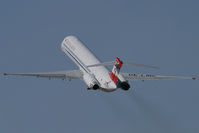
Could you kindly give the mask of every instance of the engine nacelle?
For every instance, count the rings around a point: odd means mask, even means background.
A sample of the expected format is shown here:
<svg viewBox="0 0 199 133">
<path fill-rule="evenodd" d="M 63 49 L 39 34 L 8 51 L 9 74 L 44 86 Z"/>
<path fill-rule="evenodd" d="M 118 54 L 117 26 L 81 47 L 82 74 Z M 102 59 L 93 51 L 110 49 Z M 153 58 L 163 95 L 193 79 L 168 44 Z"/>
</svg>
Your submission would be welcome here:
<svg viewBox="0 0 199 133">
<path fill-rule="evenodd" d="M 85 82 L 87 85 L 88 89 L 95 89 L 93 90 L 99 89 L 99 83 L 95 77 L 94 75 L 90 74 L 84 74 L 83 78 Z"/>
<path fill-rule="evenodd" d="M 129 83 L 124 81 L 125 82 L 121 82 L 121 89 L 125 90 L 129 90 L 130 86 Z"/>
</svg>

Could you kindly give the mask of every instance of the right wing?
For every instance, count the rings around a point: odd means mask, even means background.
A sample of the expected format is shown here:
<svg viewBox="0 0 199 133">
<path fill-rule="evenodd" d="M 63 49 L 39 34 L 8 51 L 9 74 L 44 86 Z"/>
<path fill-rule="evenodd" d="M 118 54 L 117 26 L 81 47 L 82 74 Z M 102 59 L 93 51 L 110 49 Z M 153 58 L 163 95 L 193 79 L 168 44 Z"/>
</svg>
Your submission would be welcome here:
<svg viewBox="0 0 199 133">
<path fill-rule="evenodd" d="M 67 79 L 65 78 L 72 79 L 83 79 L 83 74 L 81 70 L 73 70 L 71 71 L 65 71 L 49 72 L 33 73 L 3 73 L 3 75 L 19 76 L 28 76 L 39 77 L 50 78 L 54 78 Z"/>
<path fill-rule="evenodd" d="M 120 73 L 125 79 L 130 80 L 154 80 L 169 79 L 190 79 L 194 80 L 197 78 L 193 77 L 189 77 L 175 76 L 165 76 L 157 75 L 143 74 L 139 74 L 125 73 L 121 73 L 123 72 Z"/>
</svg>

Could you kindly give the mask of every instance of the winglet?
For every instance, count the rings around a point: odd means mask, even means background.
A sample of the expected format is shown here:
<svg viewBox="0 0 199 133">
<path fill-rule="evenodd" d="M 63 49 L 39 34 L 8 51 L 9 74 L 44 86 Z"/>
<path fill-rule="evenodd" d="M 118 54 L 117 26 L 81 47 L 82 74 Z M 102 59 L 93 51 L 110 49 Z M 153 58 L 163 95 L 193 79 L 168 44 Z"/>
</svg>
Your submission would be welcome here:
<svg viewBox="0 0 199 133">
<path fill-rule="evenodd" d="M 195 76 L 194 78 L 193 76 L 192 80 L 196 80 Z"/>
</svg>

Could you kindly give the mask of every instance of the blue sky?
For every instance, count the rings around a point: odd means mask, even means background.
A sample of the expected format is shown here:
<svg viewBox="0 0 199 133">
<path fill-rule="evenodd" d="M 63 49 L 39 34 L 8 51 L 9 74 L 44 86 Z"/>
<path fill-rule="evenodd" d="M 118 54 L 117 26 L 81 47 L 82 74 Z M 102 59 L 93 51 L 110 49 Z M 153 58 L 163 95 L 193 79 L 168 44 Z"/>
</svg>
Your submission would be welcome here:
<svg viewBox="0 0 199 133">
<path fill-rule="evenodd" d="M 57 1 L 47 0 L 31 0 L 2 0 L 0 6 L 0 72 L 39 72 L 63 70 L 72 70 L 77 68 L 70 60 L 60 49 L 60 45 L 63 39 L 68 35 L 74 35 L 79 37 L 95 54 L 102 61 L 109 61 L 119 57 L 123 60 L 151 65 L 159 66 L 161 70 L 155 70 L 124 66 L 121 71 L 136 73 L 143 73 L 169 75 L 190 76 L 198 76 L 199 39 L 198 38 L 199 32 L 198 1 L 194 0 L 170 0 L 164 1 L 150 0 L 82 0 L 61 0 Z M 111 93 L 106 93 L 99 91 L 88 91 L 85 84 L 81 81 L 72 80 L 74 81 L 51 80 L 39 78 L 23 77 L 6 77 L 0 76 L 0 132 L 7 133 L 23 133 L 27 132 L 32 133 L 40 133 L 69 132 L 76 133 L 81 132 L 92 133 L 111 132 L 118 133 L 125 132 L 129 133 L 133 132 L 140 133 L 148 132 L 175 133 L 199 132 L 198 122 L 199 123 L 198 89 L 199 82 L 190 80 L 173 80 L 136 82 L 131 82 L 132 89 L 126 92 L 121 90 Z"/>
</svg>

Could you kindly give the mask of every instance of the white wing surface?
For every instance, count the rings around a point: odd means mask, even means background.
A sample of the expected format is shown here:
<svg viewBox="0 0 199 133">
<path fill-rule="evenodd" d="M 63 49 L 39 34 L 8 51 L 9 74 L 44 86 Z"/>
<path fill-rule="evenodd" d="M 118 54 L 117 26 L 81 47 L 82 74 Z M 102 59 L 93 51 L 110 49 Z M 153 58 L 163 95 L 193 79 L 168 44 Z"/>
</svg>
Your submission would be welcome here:
<svg viewBox="0 0 199 133">
<path fill-rule="evenodd" d="M 33 73 L 3 73 L 3 75 L 19 76 L 28 76 L 39 77 L 50 78 L 54 78 L 67 79 L 65 78 L 72 79 L 83 79 L 83 74 L 81 70 L 73 70 L 71 71 L 65 71 L 49 72 Z"/>
<path fill-rule="evenodd" d="M 189 77 L 177 76 L 165 76 L 157 75 L 143 74 L 139 74 L 125 73 L 121 73 L 123 72 L 120 73 L 125 79 L 130 80 L 154 80 L 169 79 L 190 79 L 194 80 L 197 78 L 193 77 Z"/>
</svg>

